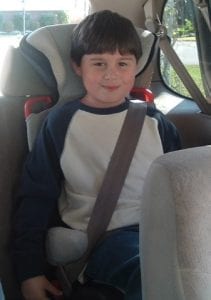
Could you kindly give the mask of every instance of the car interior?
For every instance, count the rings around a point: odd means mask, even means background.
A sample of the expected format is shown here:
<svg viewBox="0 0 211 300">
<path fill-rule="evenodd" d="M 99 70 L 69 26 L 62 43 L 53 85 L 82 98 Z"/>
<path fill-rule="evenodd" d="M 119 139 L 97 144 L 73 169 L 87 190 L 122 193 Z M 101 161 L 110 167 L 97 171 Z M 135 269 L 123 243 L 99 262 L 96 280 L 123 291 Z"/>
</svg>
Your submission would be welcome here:
<svg viewBox="0 0 211 300">
<path fill-rule="evenodd" d="M 200 68 L 204 90 L 201 92 L 183 68 L 183 64 L 179 57 L 172 49 L 170 34 L 162 22 L 168 0 L 119 0 L 113 1 L 89 0 L 89 13 L 105 9 L 116 11 L 131 20 L 135 25 L 143 46 L 143 53 L 134 88 L 131 92 L 131 97 L 138 97 L 162 111 L 177 126 L 182 142 L 182 150 L 162 155 L 152 163 L 145 182 L 140 220 L 140 254 L 142 281 L 142 300 L 209 300 L 211 296 L 211 150 L 211 107 L 210 40 L 206 37 L 211 35 L 209 26 L 211 1 L 181 0 L 179 5 L 184 5 L 190 2 L 193 9 Z M 70 36 L 75 24 L 60 24 L 41 27 L 22 37 L 19 47 L 10 47 L 7 52 L 0 76 L 2 95 L 0 99 L 0 219 L 0 277 L 6 300 L 22 300 L 19 287 L 15 277 L 11 259 L 10 247 L 13 216 L 16 206 L 16 199 L 22 167 L 27 154 L 32 148 L 43 119 L 52 107 L 84 95 L 84 88 L 79 78 L 74 72 L 70 64 L 65 63 L 69 60 L 70 44 Z M 175 64 L 180 78 L 189 91 L 189 96 L 181 94 L 168 86 L 163 77 L 160 65 L 162 57 Z"/>
</svg>

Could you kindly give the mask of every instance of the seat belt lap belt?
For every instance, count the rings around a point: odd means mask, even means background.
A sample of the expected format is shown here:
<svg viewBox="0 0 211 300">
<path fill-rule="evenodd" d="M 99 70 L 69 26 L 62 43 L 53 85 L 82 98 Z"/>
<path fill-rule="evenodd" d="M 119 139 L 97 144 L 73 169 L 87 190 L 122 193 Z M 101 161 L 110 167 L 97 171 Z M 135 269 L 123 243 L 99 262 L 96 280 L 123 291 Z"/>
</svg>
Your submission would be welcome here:
<svg viewBox="0 0 211 300">
<path fill-rule="evenodd" d="M 114 150 L 112 155 L 99 192 L 89 221 L 87 230 L 88 238 L 88 247 L 84 255 L 78 261 L 59 267 L 59 273 L 58 275 L 64 292 L 64 296 L 70 299 L 72 288 L 72 284 L 78 277 L 85 266 L 92 251 L 97 243 L 105 232 L 108 226 L 122 189 L 128 171 L 140 136 L 146 113 L 147 105 L 139 101 L 135 102 L 130 101 L 128 110 L 121 130 Z"/>
</svg>

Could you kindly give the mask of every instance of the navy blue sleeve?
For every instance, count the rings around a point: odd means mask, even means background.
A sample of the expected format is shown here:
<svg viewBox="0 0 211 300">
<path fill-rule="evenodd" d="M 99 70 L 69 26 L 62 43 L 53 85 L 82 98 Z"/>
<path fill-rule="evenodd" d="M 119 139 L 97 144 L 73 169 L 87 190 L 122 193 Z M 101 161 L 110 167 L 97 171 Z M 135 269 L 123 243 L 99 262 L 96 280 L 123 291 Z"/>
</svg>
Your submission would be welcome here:
<svg viewBox="0 0 211 300">
<path fill-rule="evenodd" d="M 73 113 L 66 105 L 64 108 L 59 109 L 59 112 L 53 112 L 47 117 L 37 138 L 33 150 L 29 155 L 25 163 L 20 190 L 18 197 L 19 206 L 15 218 L 13 250 L 13 256 L 16 273 L 20 282 L 28 278 L 44 274 L 46 265 L 45 252 L 45 236 L 51 220 L 57 209 L 57 201 L 61 191 L 61 187 L 63 180 L 63 174 L 60 165 L 60 158 L 62 151 L 67 128 Z"/>
<path fill-rule="evenodd" d="M 156 109 L 148 105 L 147 110 L 147 115 L 154 118 L 158 121 L 158 128 L 163 148 L 163 152 L 165 153 L 173 151 L 180 150 L 181 148 L 181 140 L 177 129 L 173 123 L 169 121 L 165 115 L 163 113 Z"/>
</svg>

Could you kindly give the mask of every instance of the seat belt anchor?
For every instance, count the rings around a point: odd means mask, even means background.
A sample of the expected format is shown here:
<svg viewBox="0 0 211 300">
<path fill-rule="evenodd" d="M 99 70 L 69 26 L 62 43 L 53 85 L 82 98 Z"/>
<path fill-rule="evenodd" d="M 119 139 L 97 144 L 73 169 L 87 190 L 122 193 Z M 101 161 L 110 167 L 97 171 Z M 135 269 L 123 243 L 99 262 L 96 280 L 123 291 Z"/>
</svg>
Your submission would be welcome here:
<svg viewBox="0 0 211 300">
<path fill-rule="evenodd" d="M 156 17 L 157 25 L 157 29 L 156 33 L 155 33 L 157 37 L 161 38 L 161 39 L 166 37 L 167 35 L 167 30 L 166 28 L 162 23 L 157 13 Z"/>
</svg>

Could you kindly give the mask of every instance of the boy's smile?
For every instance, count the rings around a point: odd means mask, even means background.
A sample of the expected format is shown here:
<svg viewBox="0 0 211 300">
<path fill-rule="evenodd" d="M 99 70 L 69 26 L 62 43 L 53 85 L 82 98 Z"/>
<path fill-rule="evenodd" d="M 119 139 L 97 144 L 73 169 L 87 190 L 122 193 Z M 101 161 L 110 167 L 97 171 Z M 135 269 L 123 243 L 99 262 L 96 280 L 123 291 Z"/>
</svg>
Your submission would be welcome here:
<svg viewBox="0 0 211 300">
<path fill-rule="evenodd" d="M 115 53 L 87 54 L 82 57 L 81 65 L 79 66 L 74 65 L 76 71 L 79 76 L 81 76 L 84 85 L 86 89 L 87 93 L 83 99 L 82 98 L 82 102 L 88 105 L 96 107 L 108 107 L 115 106 L 125 101 L 125 97 L 128 95 L 134 84 L 135 76 L 136 74 L 137 64 L 135 56 L 129 53 L 121 55 L 117 50 Z"/>
</svg>

